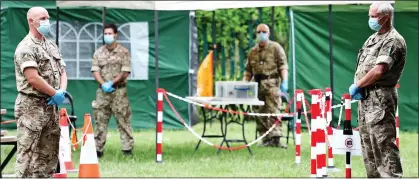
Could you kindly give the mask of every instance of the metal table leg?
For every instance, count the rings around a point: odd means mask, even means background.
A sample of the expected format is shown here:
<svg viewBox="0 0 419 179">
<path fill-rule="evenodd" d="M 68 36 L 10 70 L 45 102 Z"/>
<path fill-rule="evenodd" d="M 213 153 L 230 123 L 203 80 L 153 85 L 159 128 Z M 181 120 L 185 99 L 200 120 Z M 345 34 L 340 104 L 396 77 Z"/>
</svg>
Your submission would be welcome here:
<svg viewBox="0 0 419 179">
<path fill-rule="evenodd" d="M 221 126 L 221 130 L 223 138 L 222 143 L 221 141 L 220 147 L 222 147 L 225 142 L 226 144 L 226 146 L 230 148 L 230 144 L 229 146 L 228 141 L 226 135 L 227 137 L 227 122 L 228 114 L 224 112 L 223 112 L 221 116 L 223 117 L 220 118 Z M 220 106 L 224 109 L 227 109 L 228 111 L 228 105 L 227 105 L 224 107 Z M 218 149 L 217 152 L 218 155 L 221 150 L 222 149 L 220 149 Z M 230 151 L 231 153 L 231 150 Z"/>
<path fill-rule="evenodd" d="M 245 136 L 245 125 L 246 119 L 243 115 L 242 128 L 242 132 L 244 143 L 247 145 L 248 144 Z M 246 110 L 244 107 L 244 105 L 240 105 L 240 107 L 242 110 L 242 111 L 246 112 L 250 112 L 250 106 L 247 106 Z M 249 146 L 247 146 L 247 148 L 251 155 L 253 156 L 253 152 L 251 150 Z"/>
<path fill-rule="evenodd" d="M 223 141 L 220 146 L 222 146 L 224 142 L 226 143 L 227 147 L 230 147 L 229 142 L 243 142 L 247 145 L 248 144 L 245 135 L 245 121 L 244 119 L 242 120 L 241 116 L 237 114 L 238 115 L 232 114 L 228 114 L 231 115 L 231 119 L 228 119 L 226 114 L 224 118 L 223 119 L 225 124 L 224 125 L 224 133 L 225 137 L 223 140 Z M 242 126 L 242 131 L 243 139 L 227 139 L 227 137 L 228 125 L 232 123 L 235 123 Z M 241 104 L 238 108 L 236 105 L 228 105 L 224 108 L 226 109 L 230 109 L 234 111 L 237 111 L 239 108 L 243 110 L 241 111 L 245 111 Z M 247 146 L 248 150 L 251 155 L 253 155 L 252 150 L 251 152 L 250 147 Z"/>
<path fill-rule="evenodd" d="M 215 111 L 209 111 L 210 116 L 207 119 L 207 114 L 206 109 L 205 107 L 201 107 L 201 112 L 204 118 L 204 128 L 201 137 L 204 138 L 222 138 L 224 137 L 223 130 L 223 124 L 221 119 L 221 131 L 222 135 L 208 135 L 204 134 L 206 133 L 207 122 L 210 121 L 210 123 L 213 119 L 217 119 L 217 114 L 218 116 L 219 111 L 213 112 Z M 195 148 L 195 152 L 198 149 L 201 143 L 201 139 L 200 139 L 197 144 Z M 215 115 L 212 114 L 215 113 Z"/>
</svg>

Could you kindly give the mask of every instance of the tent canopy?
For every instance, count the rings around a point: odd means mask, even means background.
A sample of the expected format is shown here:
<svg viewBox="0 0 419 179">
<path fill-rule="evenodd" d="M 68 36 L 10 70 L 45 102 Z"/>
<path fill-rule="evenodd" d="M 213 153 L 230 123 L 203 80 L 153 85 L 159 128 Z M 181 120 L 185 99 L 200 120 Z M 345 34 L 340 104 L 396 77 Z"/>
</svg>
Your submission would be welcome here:
<svg viewBox="0 0 419 179">
<path fill-rule="evenodd" d="M 375 1 L 122 1 L 57 1 L 56 3 L 58 7 L 79 7 L 83 6 L 96 7 L 117 8 L 130 9 L 160 10 L 213 10 L 217 9 L 240 8 L 264 7 L 283 6 L 295 6 L 318 5 L 327 5 L 331 4 L 335 5 L 354 4 L 371 4 Z M 394 1 L 387 1 L 390 3 L 394 3 Z"/>
</svg>

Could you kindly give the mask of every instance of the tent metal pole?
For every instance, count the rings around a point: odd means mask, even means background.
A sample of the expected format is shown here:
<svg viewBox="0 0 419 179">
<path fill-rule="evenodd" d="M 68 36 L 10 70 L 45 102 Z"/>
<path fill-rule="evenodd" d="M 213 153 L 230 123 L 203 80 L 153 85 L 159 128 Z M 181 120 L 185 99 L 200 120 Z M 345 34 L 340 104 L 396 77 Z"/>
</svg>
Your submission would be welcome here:
<svg viewBox="0 0 419 179">
<path fill-rule="evenodd" d="M 333 61 L 334 63 L 333 54 L 333 31 L 332 26 L 333 28 L 332 10 L 332 6 L 330 3 L 328 8 L 329 10 L 329 39 L 330 61 L 330 85 L 333 93 Z"/>
<path fill-rule="evenodd" d="M 189 96 L 193 96 L 193 89 L 192 91 L 193 81 L 192 83 L 193 78 L 192 76 L 194 72 L 193 71 L 192 57 L 193 39 L 193 33 L 194 23 L 191 22 L 194 21 L 195 15 L 195 11 L 191 10 L 190 12 L 189 10 L 189 68 L 188 78 L 189 84 L 189 93 L 188 91 Z M 188 125 L 191 126 L 192 122 L 193 114 L 192 116 L 193 111 L 192 108 L 193 108 L 192 104 L 189 104 L 188 107 L 188 114 L 189 118 Z"/>
<path fill-rule="evenodd" d="M 216 23 L 215 21 L 216 11 L 215 9 L 212 13 L 212 31 L 211 31 L 213 47 L 213 57 L 212 61 L 213 65 L 213 79 L 214 79 L 216 71 L 217 64 L 216 62 L 218 55 L 218 53 L 217 52 L 219 47 L 217 47 L 216 34 Z M 213 94 L 215 94 L 215 88 L 213 88 Z M 213 82 L 213 86 L 215 86 L 215 79 Z M 210 127 L 212 124 L 212 120 L 210 120 Z"/>
<path fill-rule="evenodd" d="M 158 51 L 158 45 L 159 41 L 158 39 L 159 33 L 158 35 L 159 29 L 158 31 L 159 23 L 159 19 L 158 10 L 154 10 L 154 22 L 155 40 L 155 75 L 156 95 L 156 99 L 158 99 L 158 95 L 157 90 L 159 87 L 159 75 L 158 58 L 159 58 Z M 156 128 L 158 125 L 158 107 L 158 103 L 156 103 Z M 158 134 L 156 131 L 156 154 L 158 149 L 157 142 L 158 138 Z M 157 154 L 156 156 L 156 162 L 160 163 L 159 162 L 157 159 Z"/>
<path fill-rule="evenodd" d="M 55 41 L 56 39 L 56 44 L 58 48 L 59 46 L 59 7 L 56 7 L 56 17 L 57 15 L 56 20 L 56 38 Z"/>
<path fill-rule="evenodd" d="M 213 52 L 213 75 L 215 74 L 217 54 L 216 52 L 217 52 L 216 34 L 216 27 L 215 18 L 216 12 L 215 12 L 216 10 L 215 9 L 212 13 L 212 25 L 211 23 L 212 27 L 211 34 L 212 38 Z"/>
<path fill-rule="evenodd" d="M 102 12 L 102 22 L 103 28 L 105 26 L 106 20 L 106 7 L 103 7 Z M 102 45 L 105 45 L 104 36 L 103 34 L 102 39 Z M 104 29 L 101 31 L 103 32 Z"/>
<path fill-rule="evenodd" d="M 334 70 L 333 66 L 334 62 L 333 53 L 333 32 L 332 25 L 333 27 L 332 10 L 332 4 L 329 4 L 329 8 L 328 6 L 329 12 L 329 39 L 330 61 L 330 87 L 332 91 L 332 95 L 331 104 L 333 105 L 334 81 Z M 333 109 L 331 112 L 333 117 Z"/>
<path fill-rule="evenodd" d="M 293 93 L 295 93 L 296 89 L 296 67 L 295 50 L 295 39 L 294 22 L 293 11 L 290 7 L 290 16 L 291 34 L 291 40 L 292 58 L 292 62 L 293 84 Z M 296 100 L 294 100 L 293 105 L 293 110 L 295 113 L 296 109 Z M 294 126 L 297 119 L 295 118 L 297 118 L 294 114 Z"/>
</svg>

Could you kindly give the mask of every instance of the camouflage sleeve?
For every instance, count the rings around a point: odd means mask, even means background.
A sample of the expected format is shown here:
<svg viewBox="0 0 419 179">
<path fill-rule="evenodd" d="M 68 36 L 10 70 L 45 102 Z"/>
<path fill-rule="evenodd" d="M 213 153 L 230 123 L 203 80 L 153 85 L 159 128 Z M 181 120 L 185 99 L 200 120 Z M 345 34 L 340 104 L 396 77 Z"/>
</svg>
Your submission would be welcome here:
<svg viewBox="0 0 419 179">
<path fill-rule="evenodd" d="M 59 52 L 60 53 L 60 57 L 61 57 L 59 62 L 61 66 L 60 70 L 61 68 L 61 70 L 65 70 L 66 64 L 62 57 L 61 53 Z"/>
<path fill-rule="evenodd" d="M 66 65 L 65 61 L 62 59 L 60 59 L 60 64 L 63 70 L 64 68 L 65 70 Z"/>
<path fill-rule="evenodd" d="M 281 45 L 278 45 L 277 48 L 277 54 L 279 58 L 278 61 L 278 66 L 280 71 L 284 69 L 288 69 L 288 61 L 285 51 Z"/>
<path fill-rule="evenodd" d="M 124 53 L 123 62 L 121 69 L 121 71 L 126 72 L 131 72 L 131 61 L 129 52 L 128 51 Z"/>
<path fill-rule="evenodd" d="M 37 69 L 39 67 L 34 54 L 33 53 L 29 48 L 20 48 L 16 50 L 15 57 L 16 65 L 21 69 L 19 70 L 23 73 L 25 68 L 32 67 L 36 68 Z"/>
<path fill-rule="evenodd" d="M 97 54 L 96 52 L 93 56 L 91 71 L 92 72 L 99 72 L 100 70 L 99 64 L 99 60 L 97 56 Z"/>
<path fill-rule="evenodd" d="M 396 46 L 393 38 L 392 38 L 384 41 L 383 45 L 378 53 L 378 56 L 376 60 L 376 64 L 386 64 L 388 65 L 388 69 L 392 69 L 391 68 L 394 63 L 396 56 L 396 54 L 397 46 Z"/>
</svg>

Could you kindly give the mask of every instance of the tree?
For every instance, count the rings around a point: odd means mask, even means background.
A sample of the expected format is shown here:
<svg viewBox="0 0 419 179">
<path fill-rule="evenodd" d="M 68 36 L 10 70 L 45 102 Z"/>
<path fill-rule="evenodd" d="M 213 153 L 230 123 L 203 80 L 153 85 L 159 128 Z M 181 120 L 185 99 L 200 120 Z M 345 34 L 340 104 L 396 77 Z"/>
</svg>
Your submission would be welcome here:
<svg viewBox="0 0 419 179">
<path fill-rule="evenodd" d="M 244 60 L 238 60 L 241 58 L 247 59 L 248 50 L 254 45 L 255 31 L 256 26 L 261 23 L 264 23 L 269 25 L 271 29 L 271 39 L 276 41 L 282 45 L 287 53 L 288 51 L 288 46 L 289 22 L 285 7 L 274 7 L 274 24 L 272 21 L 272 7 L 266 7 L 264 8 L 251 8 L 215 10 L 215 29 L 213 29 L 213 11 L 196 11 L 196 20 L 198 29 L 199 53 L 199 60 L 203 60 L 205 58 L 208 49 L 213 49 L 213 38 L 212 33 L 215 33 L 215 42 L 217 43 L 216 60 L 215 68 L 218 69 L 221 63 L 234 64 L 240 64 L 238 66 L 243 67 Z M 234 73 L 236 74 L 230 74 L 230 78 L 235 79 L 239 78 L 242 75 Z M 239 57 L 237 51 L 241 48 L 244 52 L 244 57 Z M 220 70 L 216 70 L 215 78 L 220 79 L 221 72 Z M 225 59 L 222 58 L 222 49 L 225 53 Z M 229 62 L 234 59 L 233 63 Z M 272 30 L 272 23 L 274 28 Z M 219 61 L 220 57 L 222 62 Z"/>
</svg>

